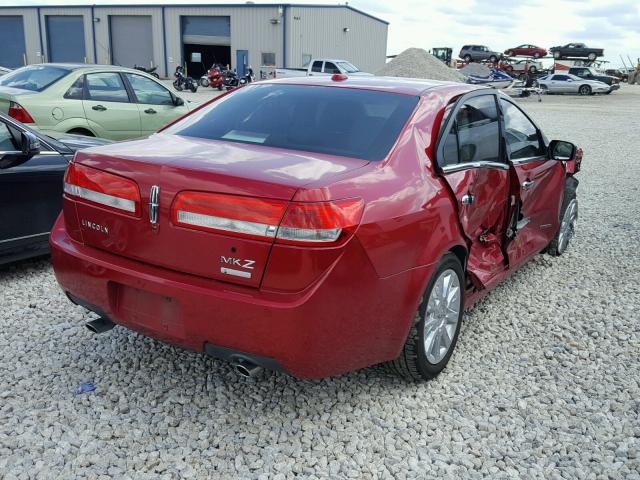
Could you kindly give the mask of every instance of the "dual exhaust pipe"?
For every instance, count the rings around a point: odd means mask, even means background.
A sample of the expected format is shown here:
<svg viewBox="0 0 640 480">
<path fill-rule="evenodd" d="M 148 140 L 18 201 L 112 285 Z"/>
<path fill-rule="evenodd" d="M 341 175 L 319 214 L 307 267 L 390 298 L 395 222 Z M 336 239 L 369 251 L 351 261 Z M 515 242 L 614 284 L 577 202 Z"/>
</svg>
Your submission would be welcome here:
<svg viewBox="0 0 640 480">
<path fill-rule="evenodd" d="M 255 377 L 263 368 L 247 359 L 237 357 L 231 361 L 236 372 L 240 375 L 245 378 Z M 115 325 L 109 318 L 101 317 L 100 318 L 87 322 L 86 327 L 95 334 L 100 334 L 111 330 Z"/>
</svg>

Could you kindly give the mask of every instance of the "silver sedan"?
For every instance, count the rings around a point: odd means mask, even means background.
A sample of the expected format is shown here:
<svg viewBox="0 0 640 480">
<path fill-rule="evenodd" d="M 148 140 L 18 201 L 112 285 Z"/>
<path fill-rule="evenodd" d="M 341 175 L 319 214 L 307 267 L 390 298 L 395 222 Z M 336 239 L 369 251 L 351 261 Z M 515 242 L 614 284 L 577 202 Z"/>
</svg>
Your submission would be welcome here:
<svg viewBox="0 0 640 480">
<path fill-rule="evenodd" d="M 585 95 L 590 95 L 598 93 L 609 93 L 612 88 L 608 85 L 599 81 L 585 79 L 569 74 L 551 74 L 537 80 L 540 88 L 548 93 L 571 93 Z"/>
</svg>

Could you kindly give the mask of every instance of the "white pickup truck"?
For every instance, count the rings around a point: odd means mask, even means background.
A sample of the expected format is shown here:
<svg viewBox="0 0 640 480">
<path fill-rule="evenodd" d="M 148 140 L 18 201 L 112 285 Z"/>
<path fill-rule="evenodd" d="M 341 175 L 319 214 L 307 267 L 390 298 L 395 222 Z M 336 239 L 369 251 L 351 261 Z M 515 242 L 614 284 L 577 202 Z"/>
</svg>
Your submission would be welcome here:
<svg viewBox="0 0 640 480">
<path fill-rule="evenodd" d="M 345 74 L 349 76 L 371 76 L 372 74 L 361 71 L 351 63 L 345 60 L 335 59 L 312 59 L 305 68 L 275 68 L 275 78 L 284 78 L 310 76 L 320 76 L 338 74 Z"/>
</svg>

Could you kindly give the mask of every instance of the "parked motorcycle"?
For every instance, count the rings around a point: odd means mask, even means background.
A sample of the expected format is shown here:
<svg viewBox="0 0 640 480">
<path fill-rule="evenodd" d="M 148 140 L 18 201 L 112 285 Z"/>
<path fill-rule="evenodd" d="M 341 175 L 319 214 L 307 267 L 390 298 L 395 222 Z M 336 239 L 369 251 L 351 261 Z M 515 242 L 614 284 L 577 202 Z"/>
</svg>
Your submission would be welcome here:
<svg viewBox="0 0 640 480">
<path fill-rule="evenodd" d="M 255 76 L 253 71 L 251 67 L 248 67 L 247 72 L 244 76 L 240 78 L 235 70 L 228 71 L 224 81 L 224 85 L 227 90 L 231 90 L 231 89 L 246 85 L 255 81 Z"/>
<path fill-rule="evenodd" d="M 223 90 L 223 85 L 225 78 L 225 69 L 223 65 L 215 64 L 208 70 L 207 74 L 202 76 L 200 80 L 200 85 L 203 87 L 209 87 L 216 88 L 219 90 Z"/>
<path fill-rule="evenodd" d="M 176 78 L 173 83 L 174 88 L 179 91 L 187 89 L 194 93 L 198 90 L 198 82 L 191 77 L 185 76 L 184 72 L 184 68 L 181 66 L 177 66 L 174 75 Z"/>
<path fill-rule="evenodd" d="M 147 73 L 153 76 L 159 80 L 159 76 L 157 72 L 156 74 L 157 66 L 151 67 L 152 68 L 147 68 L 143 66 L 134 65 L 134 69 Z"/>
</svg>

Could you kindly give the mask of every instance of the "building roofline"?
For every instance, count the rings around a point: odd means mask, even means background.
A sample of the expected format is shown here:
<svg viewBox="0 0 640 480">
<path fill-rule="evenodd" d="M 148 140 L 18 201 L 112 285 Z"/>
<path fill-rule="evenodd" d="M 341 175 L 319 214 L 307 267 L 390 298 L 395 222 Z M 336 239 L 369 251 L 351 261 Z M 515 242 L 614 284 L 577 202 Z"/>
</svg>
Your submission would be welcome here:
<svg viewBox="0 0 640 480">
<path fill-rule="evenodd" d="M 241 7 L 248 8 L 271 8 L 284 6 L 288 7 L 307 8 L 345 8 L 359 14 L 389 26 L 389 22 L 358 9 L 350 5 L 309 4 L 285 3 L 259 4 L 241 3 L 227 4 L 203 3 L 201 4 L 103 4 L 81 5 L 4 5 L 0 6 L 0 11 L 7 9 L 23 9 L 66 8 L 84 8 L 88 9 L 95 8 L 165 8 L 179 7 L 181 8 L 200 7 L 226 7 L 237 8 Z"/>
</svg>

